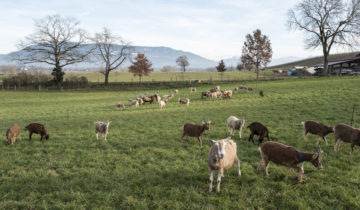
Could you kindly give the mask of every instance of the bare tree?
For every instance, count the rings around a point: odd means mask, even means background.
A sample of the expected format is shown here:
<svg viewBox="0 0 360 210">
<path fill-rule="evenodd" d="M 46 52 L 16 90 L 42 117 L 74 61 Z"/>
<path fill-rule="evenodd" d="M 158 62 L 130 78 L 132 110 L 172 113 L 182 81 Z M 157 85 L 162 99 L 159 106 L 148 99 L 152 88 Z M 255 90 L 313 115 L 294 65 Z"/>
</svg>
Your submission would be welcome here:
<svg viewBox="0 0 360 210">
<path fill-rule="evenodd" d="M 249 34 L 246 37 L 242 51 L 241 62 L 246 66 L 252 66 L 255 68 L 257 76 L 257 80 L 258 80 L 259 70 L 262 66 L 266 66 L 271 60 L 272 56 L 272 49 L 270 41 L 266 35 L 262 35 L 260 30 L 258 29 L 253 32 L 253 35 Z"/>
<path fill-rule="evenodd" d="M 184 72 L 186 71 L 186 67 L 190 65 L 190 62 L 189 64 L 187 56 L 183 55 L 184 56 L 179 56 L 176 60 L 177 65 L 180 66 L 180 67 L 183 73 Z"/>
<path fill-rule="evenodd" d="M 109 29 L 106 28 L 105 27 L 101 33 L 96 33 L 94 39 L 97 49 L 98 50 L 94 51 L 96 55 L 100 56 L 102 60 L 105 65 L 103 71 L 99 71 L 105 76 L 105 86 L 109 85 L 108 84 L 108 80 L 110 72 L 120 67 L 123 63 L 130 55 L 132 47 L 120 37 L 111 33 Z"/>
<path fill-rule="evenodd" d="M 54 77 L 54 82 L 60 86 L 63 80 L 64 73 L 62 70 L 63 67 L 68 65 L 78 63 L 84 61 L 93 50 L 83 46 L 87 42 L 86 32 L 78 27 L 79 22 L 75 19 L 71 18 L 63 18 L 59 15 L 51 15 L 37 21 L 35 21 L 35 32 L 27 37 L 18 44 L 18 47 L 25 53 L 17 54 L 12 58 L 25 64 L 32 63 L 44 63 L 54 67 L 52 74 Z"/>
<path fill-rule="evenodd" d="M 218 65 L 219 66 L 216 66 L 217 71 L 220 72 L 221 76 L 221 80 L 223 80 L 223 73 L 227 70 L 225 66 L 225 64 L 223 60 L 221 60 Z"/>
<path fill-rule="evenodd" d="M 288 12 L 288 22 L 289 28 L 306 32 L 306 37 L 305 41 L 307 50 L 308 49 L 321 47 L 323 52 L 324 74 L 328 74 L 328 58 L 332 47 L 337 45 L 342 46 L 346 46 L 351 48 L 359 44 L 360 26 L 360 0 L 304 0 Z"/>
<path fill-rule="evenodd" d="M 139 76 L 139 82 L 141 82 L 142 75 L 143 76 L 147 76 L 154 70 L 151 68 L 152 64 L 145 56 L 144 54 L 140 53 L 138 53 L 136 59 L 135 57 L 135 61 L 129 68 L 129 72 L 133 73 L 135 77 L 136 76 Z"/>
</svg>

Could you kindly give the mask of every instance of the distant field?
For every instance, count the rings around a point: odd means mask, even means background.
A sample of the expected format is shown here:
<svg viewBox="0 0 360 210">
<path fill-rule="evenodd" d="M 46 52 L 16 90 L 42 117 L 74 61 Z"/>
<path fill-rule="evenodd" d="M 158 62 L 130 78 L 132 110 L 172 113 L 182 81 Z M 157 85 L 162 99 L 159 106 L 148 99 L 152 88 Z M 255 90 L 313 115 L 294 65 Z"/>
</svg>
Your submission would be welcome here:
<svg viewBox="0 0 360 210">
<path fill-rule="evenodd" d="M 179 72 L 171 72 L 167 73 L 161 72 L 153 72 L 148 76 L 142 77 L 142 81 L 174 81 L 179 80 L 177 81 L 186 80 L 221 80 L 220 73 L 216 72 L 185 72 L 183 75 Z M 109 82 L 139 82 L 139 77 L 133 77 L 133 74 L 126 72 L 110 72 Z M 236 71 L 238 72 L 225 72 L 223 78 L 225 80 L 248 80 L 256 78 L 256 74 L 252 71 L 253 72 L 247 71 L 240 71 L 242 72 Z M 87 77 L 89 81 L 93 82 L 97 82 L 104 83 L 104 75 L 98 72 L 93 72 L 89 73 L 69 73 L 64 76 L 67 77 L 74 75 L 77 76 L 83 76 Z M 260 77 L 264 77 L 263 71 L 260 75 Z"/>
<path fill-rule="evenodd" d="M 264 90 L 266 96 L 262 98 L 256 93 L 239 92 L 230 100 L 219 99 L 212 101 L 200 99 L 200 91 L 208 90 L 211 86 L 198 86 L 198 93 L 189 94 L 188 88 L 179 88 L 180 93 L 166 105 L 165 110 L 159 110 L 158 104 L 146 105 L 135 108 L 129 106 L 127 100 L 145 92 L 152 94 L 156 90 L 132 91 L 111 90 L 49 91 L 0 91 L 0 129 L 2 136 L 0 147 L 0 209 L 262 209 L 360 209 L 360 171 L 358 147 L 349 158 L 350 144 L 342 143 L 339 153 L 333 151 L 333 133 L 328 136 L 329 145 L 325 146 L 322 141 L 324 171 L 318 171 L 309 163 L 305 163 L 305 178 L 303 183 L 297 183 L 297 171 L 285 182 L 286 168 L 271 163 L 269 168 L 270 178 L 266 179 L 263 169 L 258 174 L 254 171 L 261 158 L 256 146 L 247 141 L 250 131 L 244 127 L 243 140 L 236 134 L 233 138 L 238 147 L 238 154 L 241 164 L 242 177 L 237 177 L 235 168 L 229 169 L 222 180 L 220 193 L 208 193 L 209 178 L 207 164 L 207 156 L 210 146 L 207 140 L 225 138 L 229 136 L 226 126 L 226 119 L 231 115 L 246 118 L 246 126 L 257 120 L 268 126 L 271 140 L 294 146 L 302 151 L 315 152 L 316 136 L 310 135 L 305 143 L 302 138 L 303 129 L 299 122 L 312 119 L 328 125 L 334 125 L 341 122 L 349 124 L 353 105 L 358 104 L 355 113 L 355 126 L 360 128 L 360 77 L 349 77 L 335 78 L 331 77 L 259 82 L 259 88 Z M 5 131 L 14 123 L 18 123 L 23 129 L 29 122 L 37 122 L 45 124 L 50 134 L 49 141 L 39 142 L 39 136 L 34 134 L 32 141 L 28 140 L 27 133 L 22 130 L 22 140 L 18 139 L 13 146 L 5 145 Z M 181 127 L 185 122 L 198 123 L 209 118 L 212 122 L 210 132 L 206 132 L 203 141 L 203 145 L 201 149 L 193 137 L 190 143 L 179 144 Z M 102 139 L 96 140 L 92 122 L 99 120 L 111 120 L 107 143 Z M 189 97 L 191 101 L 189 108 L 177 103 L 177 97 Z M 117 110 L 114 105 L 118 102 L 123 102 L 128 106 L 125 111 Z M 239 84 L 221 85 L 221 89 L 232 89 Z M 256 83 L 246 82 L 245 85 L 254 87 Z M 160 95 L 168 93 L 167 89 L 162 89 Z"/>
</svg>

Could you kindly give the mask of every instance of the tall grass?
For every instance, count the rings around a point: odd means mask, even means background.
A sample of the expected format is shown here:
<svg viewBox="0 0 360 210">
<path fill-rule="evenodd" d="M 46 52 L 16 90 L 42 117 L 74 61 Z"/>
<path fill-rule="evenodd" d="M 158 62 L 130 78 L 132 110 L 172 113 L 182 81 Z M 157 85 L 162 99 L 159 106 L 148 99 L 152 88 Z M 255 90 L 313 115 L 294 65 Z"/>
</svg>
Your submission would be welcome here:
<svg viewBox="0 0 360 210">
<path fill-rule="evenodd" d="M 313 119 L 328 125 L 334 125 L 340 122 L 349 124 L 353 104 L 360 104 L 360 78 L 346 77 L 342 78 L 329 78 L 258 82 L 259 89 L 263 89 L 266 96 L 262 98 L 256 93 L 239 92 L 230 100 L 217 99 L 213 101 L 201 100 L 199 91 L 207 90 L 211 86 L 200 86 L 197 93 L 190 94 L 187 88 L 180 88 L 180 94 L 167 104 L 164 110 L 160 110 L 157 104 L 141 106 L 137 109 L 129 106 L 124 112 L 115 108 L 116 101 L 127 103 L 127 98 L 134 98 L 143 91 L 152 94 L 155 90 L 137 91 L 110 91 L 106 90 L 90 91 L 38 92 L 0 91 L 0 130 L 5 134 L 7 128 L 16 123 L 24 127 L 31 122 L 37 122 L 45 124 L 50 134 L 50 140 L 41 142 L 39 136 L 33 135 L 33 140 L 28 140 L 27 133 L 22 130 L 22 140 L 18 139 L 14 145 L 6 146 L 4 134 L 0 150 L 0 209 L 87 208 L 106 209 L 110 208 L 139 209 L 169 208 L 174 209 L 202 209 L 229 208 L 233 209 L 254 208 L 308 209 L 319 208 L 340 208 L 355 209 L 360 208 L 360 168 L 358 162 L 359 154 L 355 153 L 349 158 L 350 144 L 343 143 L 338 153 L 333 152 L 333 134 L 328 135 L 329 147 L 321 143 L 324 154 L 323 162 L 324 170 L 318 171 L 309 163 L 305 163 L 305 181 L 298 184 L 295 173 L 285 182 L 286 168 L 271 163 L 269 168 L 270 178 L 266 179 L 263 171 L 256 174 L 255 169 L 260 159 L 257 146 L 247 141 L 249 130 L 245 128 L 243 133 L 244 139 L 239 139 L 238 134 L 233 137 L 238 146 L 238 155 L 241 162 L 242 177 L 237 177 L 235 168 L 229 169 L 222 180 L 221 193 L 208 193 L 208 172 L 206 159 L 210 146 L 207 140 L 227 137 L 226 119 L 231 115 L 245 117 L 247 125 L 255 121 L 263 122 L 269 129 L 271 139 L 296 147 L 302 151 L 315 152 L 316 136 L 309 135 L 306 143 L 302 139 L 302 130 L 301 121 Z M 210 132 L 205 132 L 202 149 L 193 137 L 191 143 L 180 144 L 181 125 L 187 122 L 198 123 L 205 119 L 210 119 L 212 123 Z M 92 122 L 99 120 L 112 120 L 107 141 L 96 140 Z M 177 97 L 190 97 L 191 103 L 189 107 L 176 103 Z M 360 127 L 360 109 L 355 114 L 355 126 Z M 234 89 L 235 83 L 220 87 L 224 89 Z M 162 89 L 159 93 L 167 94 L 169 90 Z M 247 83 L 244 85 L 254 87 L 256 83 Z"/>
</svg>

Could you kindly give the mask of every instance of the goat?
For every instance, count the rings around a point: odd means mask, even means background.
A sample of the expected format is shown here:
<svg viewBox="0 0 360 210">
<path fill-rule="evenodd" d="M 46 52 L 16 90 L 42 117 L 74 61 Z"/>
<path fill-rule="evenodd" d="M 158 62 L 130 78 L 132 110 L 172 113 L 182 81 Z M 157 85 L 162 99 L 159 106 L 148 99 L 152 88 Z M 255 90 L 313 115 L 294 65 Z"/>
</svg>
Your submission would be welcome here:
<svg viewBox="0 0 360 210">
<path fill-rule="evenodd" d="M 204 96 L 207 97 L 209 96 L 207 95 L 211 93 L 208 91 L 204 91 L 202 92 L 201 93 L 201 98 L 202 100 Z"/>
<path fill-rule="evenodd" d="M 151 104 L 153 103 L 154 99 L 156 96 L 154 95 L 149 97 L 145 96 L 142 98 L 144 102 L 144 104 L 147 102 Z"/>
<path fill-rule="evenodd" d="M 257 173 L 263 164 L 265 172 L 267 178 L 269 178 L 268 168 L 270 161 L 274 162 L 274 163 L 279 165 L 283 165 L 287 167 L 287 174 L 285 178 L 286 181 L 288 177 L 291 169 L 299 169 L 299 182 L 302 182 L 302 177 L 304 173 L 304 161 L 311 162 L 317 169 L 322 169 L 322 158 L 321 154 L 322 152 L 320 147 L 318 146 L 316 154 L 305 153 L 297 150 L 296 148 L 279 143 L 275 142 L 266 142 L 258 148 L 262 158 L 257 167 L 256 171 Z M 303 163 L 301 167 L 298 166 L 299 163 Z"/>
<path fill-rule="evenodd" d="M 250 87 L 247 88 L 248 92 L 254 92 L 254 89 Z"/>
<path fill-rule="evenodd" d="M 221 98 L 222 94 L 223 95 L 222 91 L 216 91 L 215 93 L 217 94 L 217 98 Z"/>
<path fill-rule="evenodd" d="M 179 94 L 179 90 L 178 89 L 174 89 L 174 93 L 177 94 Z"/>
<path fill-rule="evenodd" d="M 186 136 L 188 137 L 188 141 L 190 144 L 190 136 L 193 137 L 197 137 L 198 141 L 200 144 L 201 147 L 202 145 L 201 137 L 205 130 L 211 131 L 210 130 L 210 125 L 211 121 L 208 120 L 207 122 L 203 122 L 203 125 L 198 125 L 187 123 L 183 125 L 182 130 L 182 134 L 181 139 L 180 141 L 182 142 L 183 137 Z"/>
<path fill-rule="evenodd" d="M 156 101 L 159 102 L 161 101 L 161 97 L 159 95 L 157 91 L 154 96 L 155 96 Z"/>
<path fill-rule="evenodd" d="M 158 102 L 160 109 L 163 109 L 165 107 L 166 103 L 166 101 L 162 100 Z"/>
<path fill-rule="evenodd" d="M 220 86 L 216 86 L 214 87 L 216 91 L 220 91 Z"/>
<path fill-rule="evenodd" d="M 346 125 L 341 123 L 337 125 L 336 125 L 334 129 L 334 136 L 335 140 L 334 151 L 339 151 L 341 143 L 341 141 L 349 143 L 351 143 L 351 150 L 350 155 L 352 154 L 354 146 L 356 145 L 360 146 L 360 129 L 355 128 L 348 125 Z"/>
<path fill-rule="evenodd" d="M 98 122 L 94 122 L 94 128 L 96 135 L 97 140 L 98 140 L 98 136 L 99 132 L 104 138 L 106 142 L 107 141 L 106 137 L 107 137 L 109 126 L 111 122 L 111 121 L 104 122 L 100 121 L 96 121 Z"/>
<path fill-rule="evenodd" d="M 188 107 L 190 103 L 190 99 L 188 98 L 184 99 L 180 99 L 179 97 L 178 102 L 181 104 L 186 104 Z"/>
<path fill-rule="evenodd" d="M 210 92 L 207 96 L 208 99 L 213 100 L 211 99 L 216 99 L 218 94 L 216 93 L 218 92 Z"/>
<path fill-rule="evenodd" d="M 224 99 L 229 98 L 233 97 L 232 96 L 232 90 L 224 90 L 223 92 L 222 90 L 223 96 Z"/>
<path fill-rule="evenodd" d="M 259 94 L 261 97 L 264 97 L 264 93 L 262 89 L 261 91 L 260 89 Z"/>
<path fill-rule="evenodd" d="M 228 130 L 230 133 L 230 135 L 234 135 L 233 134 L 235 130 L 239 130 L 239 134 L 240 140 L 242 137 L 242 131 L 243 127 L 245 124 L 245 119 L 241 119 L 241 120 L 237 118 L 234 116 L 230 116 L 227 120 L 227 124 Z"/>
<path fill-rule="evenodd" d="M 234 89 L 234 93 L 237 93 L 239 91 L 239 87 L 235 87 Z"/>
<path fill-rule="evenodd" d="M 121 110 L 125 110 L 125 105 L 121 103 L 117 103 L 116 106 L 117 108 L 121 108 Z"/>
<path fill-rule="evenodd" d="M 334 132 L 334 131 L 333 127 L 329 127 L 321 123 L 320 123 L 310 120 L 303 122 L 300 123 L 304 126 L 304 130 L 303 137 L 304 141 L 306 140 L 306 136 L 309 132 L 312 134 L 318 135 L 320 137 L 317 142 L 317 145 L 319 145 L 321 137 L 324 140 L 326 145 L 328 144 L 327 142 L 326 135 L 328 135 L 330 133 Z"/>
<path fill-rule="evenodd" d="M 249 141 L 251 140 L 255 145 L 253 138 L 254 135 L 258 135 L 259 137 L 260 138 L 258 140 L 260 145 L 266 136 L 269 141 L 270 141 L 269 136 L 269 132 L 267 128 L 265 126 L 258 122 L 253 122 L 246 128 L 249 128 L 251 132 L 248 142 Z"/>
<path fill-rule="evenodd" d="M 136 100 L 138 101 L 139 105 L 143 105 L 144 103 L 143 99 L 141 98 L 137 98 Z"/>
<path fill-rule="evenodd" d="M 44 125 L 36 123 L 32 123 L 28 125 L 24 129 L 29 131 L 29 137 L 30 141 L 32 139 L 32 135 L 33 133 L 38 134 L 42 135 L 41 136 L 40 140 L 44 140 L 43 139 L 44 136 L 47 141 L 49 139 L 49 135 L 46 130 Z"/>
<path fill-rule="evenodd" d="M 217 141 L 211 140 L 208 141 L 213 144 L 209 151 L 208 158 L 209 177 L 210 181 L 209 188 L 209 192 L 212 192 L 213 174 L 213 170 L 218 170 L 217 185 L 216 192 L 219 193 L 220 191 L 220 187 L 221 179 L 224 175 L 224 171 L 230 168 L 235 164 L 237 168 L 238 172 L 238 176 L 241 176 L 240 163 L 239 159 L 237 156 L 237 148 L 236 143 L 229 138 L 226 139 L 218 140 Z"/>
<path fill-rule="evenodd" d="M 173 93 L 170 92 L 169 94 L 163 96 L 164 100 L 168 101 L 169 100 L 172 98 L 173 98 L 174 94 L 173 96 Z"/>
<path fill-rule="evenodd" d="M 8 144 L 10 145 L 14 143 L 15 143 L 16 139 L 16 137 L 20 136 L 20 140 L 21 138 L 21 129 L 19 125 L 17 124 L 15 124 L 9 128 L 6 133 L 7 141 Z"/>
<path fill-rule="evenodd" d="M 248 88 L 244 86 L 240 86 L 237 88 L 242 89 L 246 89 Z"/>
<path fill-rule="evenodd" d="M 139 101 L 137 100 L 128 99 L 128 100 L 131 104 L 132 106 L 139 107 Z"/>
<path fill-rule="evenodd" d="M 192 87 L 190 89 L 190 93 L 195 92 L 196 92 L 196 88 Z"/>
</svg>

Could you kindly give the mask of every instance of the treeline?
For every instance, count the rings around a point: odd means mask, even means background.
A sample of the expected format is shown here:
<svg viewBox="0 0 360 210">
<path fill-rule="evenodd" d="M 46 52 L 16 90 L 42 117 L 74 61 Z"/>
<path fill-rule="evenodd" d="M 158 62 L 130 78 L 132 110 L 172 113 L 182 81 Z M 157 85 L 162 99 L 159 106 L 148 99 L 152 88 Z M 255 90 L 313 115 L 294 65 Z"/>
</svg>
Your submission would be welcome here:
<svg viewBox="0 0 360 210">
<path fill-rule="evenodd" d="M 1 85 L 3 89 L 31 88 L 37 89 L 44 88 L 56 88 L 58 87 L 55 82 L 54 84 L 53 77 L 50 76 L 52 75 L 42 74 L 34 74 L 22 72 L 16 75 L 10 75 L 2 79 L 2 83 Z M 89 83 L 87 78 L 83 76 L 79 77 L 75 76 L 70 76 L 72 77 L 65 78 L 64 82 L 62 84 L 61 88 L 69 89 L 84 88 L 89 86 Z"/>
</svg>

